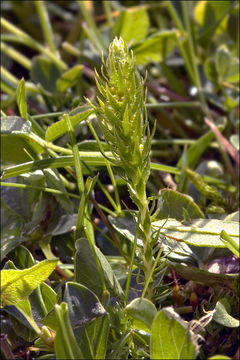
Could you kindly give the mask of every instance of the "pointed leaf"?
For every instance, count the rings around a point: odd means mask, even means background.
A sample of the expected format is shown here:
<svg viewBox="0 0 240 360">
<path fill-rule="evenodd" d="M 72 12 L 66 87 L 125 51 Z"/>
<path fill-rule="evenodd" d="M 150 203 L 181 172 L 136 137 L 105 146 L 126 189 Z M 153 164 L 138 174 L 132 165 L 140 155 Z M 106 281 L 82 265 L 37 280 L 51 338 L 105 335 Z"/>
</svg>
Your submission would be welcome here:
<svg viewBox="0 0 240 360">
<path fill-rule="evenodd" d="M 22 78 L 19 83 L 17 88 L 16 97 L 17 102 L 19 110 L 21 117 L 25 120 L 27 120 L 27 111 L 26 94 L 26 90 L 24 78 Z"/>
</svg>

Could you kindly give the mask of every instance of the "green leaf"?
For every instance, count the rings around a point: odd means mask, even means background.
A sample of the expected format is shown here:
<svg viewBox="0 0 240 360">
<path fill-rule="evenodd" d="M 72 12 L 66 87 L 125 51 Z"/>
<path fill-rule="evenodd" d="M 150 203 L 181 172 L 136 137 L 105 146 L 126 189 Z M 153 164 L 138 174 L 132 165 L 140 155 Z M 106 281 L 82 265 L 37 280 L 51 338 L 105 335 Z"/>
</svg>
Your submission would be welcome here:
<svg viewBox="0 0 240 360">
<path fill-rule="evenodd" d="M 181 222 L 174 219 L 168 219 L 167 221 L 163 220 L 157 221 L 152 223 L 153 228 L 157 229 L 161 228 L 161 232 L 176 238 L 180 241 L 184 241 L 189 244 L 197 246 L 222 247 L 226 247 L 220 239 L 220 234 L 223 229 L 232 237 L 235 242 L 239 242 L 239 223 L 235 221 L 226 221 L 214 219 L 206 219 L 192 220 L 190 224 L 186 225 Z"/>
<path fill-rule="evenodd" d="M 26 94 L 26 90 L 24 78 L 22 78 L 19 83 L 17 89 L 16 94 L 16 98 L 19 110 L 21 117 L 25 120 L 27 120 L 27 111 Z"/>
<path fill-rule="evenodd" d="M 49 277 L 49 276 L 55 268 L 57 264 L 58 260 L 45 260 L 30 268 L 23 270 L 1 270 L 1 303 L 8 305 L 16 304 L 23 299 L 30 295 L 34 289 Z"/>
<path fill-rule="evenodd" d="M 75 268 L 76 281 L 81 284 L 85 286 L 95 293 L 97 297 L 101 299 L 103 291 L 103 287 L 101 275 L 99 273 L 101 270 L 105 285 L 111 294 L 115 296 L 123 296 L 123 292 L 121 287 L 110 265 L 105 257 L 99 249 L 94 245 L 94 250 L 98 260 L 100 268 L 98 266 L 91 247 L 87 239 L 81 237 L 76 243 Z"/>
<path fill-rule="evenodd" d="M 36 157 L 37 154 L 41 154 L 44 150 L 37 140 L 38 139 L 31 131 L 31 124 L 29 120 L 24 120 L 20 117 L 14 116 L 1 117 L 1 159 L 8 162 L 13 163 L 20 163 L 31 160 L 31 159 Z"/>
<path fill-rule="evenodd" d="M 215 138 L 215 133 L 214 135 L 213 131 L 208 131 L 202 136 L 193 144 L 188 148 L 187 153 L 187 166 L 192 169 L 194 169 L 202 155 L 206 150 L 210 144 Z M 178 162 L 177 167 L 181 168 L 183 163 L 183 158 L 182 156 Z M 222 124 L 218 126 L 218 130 L 222 132 L 224 129 L 224 125 Z"/>
<path fill-rule="evenodd" d="M 143 9 L 134 8 L 130 9 L 126 9 L 122 10 L 116 21 L 114 29 L 114 36 L 122 37 L 125 42 L 132 45 L 140 41 L 145 39 L 147 35 L 149 26 L 149 20 L 147 12 Z"/>
<path fill-rule="evenodd" d="M 31 73 L 31 79 L 33 82 L 41 84 L 44 89 L 50 92 L 54 92 L 56 89 L 56 85 L 57 81 L 61 74 L 61 72 L 54 62 L 42 55 L 40 55 L 33 58 L 32 65 L 30 75 Z"/>
<path fill-rule="evenodd" d="M 60 92 L 64 92 L 70 88 L 71 88 L 77 84 L 79 80 L 79 77 L 82 71 L 83 67 L 83 65 L 77 65 L 75 66 L 63 73 L 57 81 L 57 90 Z"/>
<path fill-rule="evenodd" d="M 200 218 L 204 218 L 204 214 L 195 202 L 188 196 L 179 192 L 169 189 L 162 189 L 160 195 L 161 195 L 160 200 L 160 212 L 157 216 L 158 219 L 161 219 L 169 217 L 174 218 L 177 220 L 184 220 L 186 211 L 190 219 Z"/>
<path fill-rule="evenodd" d="M 213 317 L 214 320 L 218 323 L 227 327 L 234 328 L 239 327 L 240 323 L 240 321 L 231 316 L 227 310 L 226 311 L 226 307 L 230 307 L 230 306 L 227 299 L 226 298 L 222 298 L 224 299 L 219 300 L 216 305 L 215 310 Z"/>
<path fill-rule="evenodd" d="M 66 133 L 67 133 L 67 125 L 65 120 L 63 119 L 62 119 L 58 121 L 49 126 L 47 130 L 45 135 L 45 139 L 48 141 L 53 141 Z M 74 127 L 84 120 L 91 114 L 93 113 L 93 110 L 88 108 L 90 107 L 84 105 L 75 109 L 69 113 L 70 119 L 73 127 Z"/>
<path fill-rule="evenodd" d="M 74 336 L 73 331 L 70 324 L 68 313 L 68 305 L 63 302 L 59 305 L 55 305 L 55 309 L 57 320 L 57 330 L 55 339 L 54 344 L 54 348 L 56 355 L 57 359 L 84 359 L 84 358 Z"/>
<path fill-rule="evenodd" d="M 199 283 L 215 288 L 222 289 L 224 286 L 232 290 L 237 291 L 239 279 L 239 274 L 220 274 L 212 273 L 208 271 L 200 269 L 196 267 L 192 267 L 169 261 L 167 261 L 167 265 L 172 268 L 182 277 L 187 280 L 195 281 L 195 282 Z"/>
<path fill-rule="evenodd" d="M 173 308 L 167 307 L 160 310 L 154 320 L 152 325 L 151 338 L 151 359 L 188 359 L 192 360 L 196 358 L 199 351 L 197 342 L 199 337 L 192 332 L 192 331 L 188 329 L 187 324 L 178 314 L 174 312 Z"/>
<path fill-rule="evenodd" d="M 100 318 L 98 319 L 91 325 L 94 326 L 94 337 L 93 341 L 94 347 L 94 351 L 95 359 L 105 359 L 106 357 L 108 338 L 110 327 L 110 322 L 109 317 L 107 314 Z"/>
<path fill-rule="evenodd" d="M 127 315 L 131 318 L 132 318 L 132 327 L 139 330 L 143 330 L 147 332 L 151 331 L 152 324 L 155 317 L 157 313 L 156 307 L 154 306 L 152 302 L 147 299 L 143 298 L 138 298 L 131 301 L 131 303 L 126 306 L 125 311 Z"/>
<path fill-rule="evenodd" d="M 229 360 L 227 359 L 231 360 L 231 358 L 227 356 L 223 355 L 215 355 L 207 359 L 210 360 Z"/>
<path fill-rule="evenodd" d="M 1 207 L 1 253 L 1 260 L 11 251 L 25 240 L 22 234 L 22 232 L 24 225 L 24 220 L 21 216 L 6 205 L 2 198 L 0 199 Z"/>
<path fill-rule="evenodd" d="M 68 304 L 69 310 L 69 316 L 73 329 L 84 326 L 90 323 L 97 318 L 102 316 L 107 313 L 104 308 L 95 294 L 90 290 L 86 287 L 80 284 L 72 282 L 67 282 L 63 300 Z"/>
<path fill-rule="evenodd" d="M 140 45 L 136 46 L 133 50 L 136 57 L 137 63 L 141 65 L 145 65 L 151 62 L 159 62 L 166 58 L 169 54 L 174 48 L 176 44 L 176 34 L 174 30 L 167 30 L 156 33 L 142 42 Z"/>
</svg>

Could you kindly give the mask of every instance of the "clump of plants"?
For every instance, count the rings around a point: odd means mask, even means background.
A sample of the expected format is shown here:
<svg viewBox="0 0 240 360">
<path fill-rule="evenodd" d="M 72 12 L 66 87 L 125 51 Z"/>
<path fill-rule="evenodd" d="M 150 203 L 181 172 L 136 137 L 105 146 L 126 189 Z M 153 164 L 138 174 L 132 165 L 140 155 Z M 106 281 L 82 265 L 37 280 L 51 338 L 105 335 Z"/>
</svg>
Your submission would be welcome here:
<svg viewBox="0 0 240 360">
<path fill-rule="evenodd" d="M 93 2 L 71 1 L 66 4 L 51 2 L 25 2 L 21 5 L 31 21 L 36 21 L 35 11 L 44 39 L 25 21 L 18 3 L 8 1 L 1 20 L 4 61 L 2 70 L 1 149 L 2 170 L 1 179 L 2 236 L 1 251 L 1 354 L 4 359 L 124 359 L 237 359 L 239 335 L 239 214 L 237 210 L 238 178 L 238 142 L 237 95 L 239 91 L 239 75 L 237 55 L 237 40 L 231 24 L 238 22 L 238 3 L 225 1 L 218 8 L 213 1 L 181 2 L 177 5 L 169 1 L 128 4 L 114 1 Z M 20 44 L 16 49 L 10 46 L 13 40 Z M 34 54 L 29 60 L 26 48 Z M 66 23 L 69 32 L 66 38 Z M 58 43 L 55 36 L 58 30 Z"/>
</svg>

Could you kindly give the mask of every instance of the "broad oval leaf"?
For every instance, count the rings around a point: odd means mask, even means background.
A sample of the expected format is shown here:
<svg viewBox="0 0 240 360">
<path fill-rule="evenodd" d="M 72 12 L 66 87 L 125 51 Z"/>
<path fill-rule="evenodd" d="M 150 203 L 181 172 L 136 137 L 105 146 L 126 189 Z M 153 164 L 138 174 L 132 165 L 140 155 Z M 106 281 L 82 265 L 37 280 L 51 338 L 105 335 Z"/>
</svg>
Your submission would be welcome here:
<svg viewBox="0 0 240 360">
<path fill-rule="evenodd" d="M 188 329 L 187 324 L 171 307 L 166 307 L 159 311 L 153 322 L 152 326 L 151 337 L 151 359 L 188 359 L 192 360 L 196 358 L 198 353 L 198 343 L 199 336 L 194 334 L 191 330 Z"/>
<path fill-rule="evenodd" d="M 34 289 L 49 277 L 49 276 L 55 268 L 57 264 L 58 260 L 45 260 L 30 268 L 23 270 L 1 270 L 1 304 L 9 305 L 16 304 L 31 294 Z"/>
<path fill-rule="evenodd" d="M 161 195 L 160 202 L 160 212 L 156 218 L 163 219 L 169 217 L 174 218 L 177 220 L 184 220 L 184 215 L 185 215 L 184 211 L 186 212 L 190 219 L 204 218 L 204 214 L 195 202 L 188 196 L 179 192 L 169 189 L 162 189 L 160 195 Z"/>
<path fill-rule="evenodd" d="M 36 157 L 36 154 L 41 154 L 44 150 L 42 146 L 38 142 L 38 137 L 31 132 L 31 124 L 29 120 L 24 120 L 20 117 L 16 116 L 1 117 L 1 159 L 7 161 L 11 163 L 19 163 L 31 160 L 31 159 Z"/>
<path fill-rule="evenodd" d="M 84 326 L 84 325 L 88 324 L 97 318 L 102 316 L 107 313 L 104 308 L 95 294 L 90 290 L 86 287 L 80 284 L 72 282 L 67 282 L 63 300 L 68 304 L 69 310 L 69 316 L 73 329 Z"/>
<path fill-rule="evenodd" d="M 77 240 L 76 244 L 75 267 L 76 281 L 84 285 L 92 291 L 101 299 L 104 287 L 103 286 L 102 281 L 104 281 L 106 287 L 109 292 L 113 295 L 123 297 L 123 292 L 121 287 L 110 265 L 105 257 L 99 249 L 95 245 L 94 248 L 95 254 L 97 258 L 98 266 L 94 256 L 93 251 L 87 239 L 81 238 Z M 102 273 L 102 277 L 100 276 L 99 271 L 103 272 Z"/>
<path fill-rule="evenodd" d="M 214 312 L 213 318 L 216 322 L 227 327 L 233 328 L 238 327 L 239 327 L 240 323 L 240 321 L 229 314 L 226 308 L 229 305 L 227 300 L 225 297 L 217 302 L 215 309 L 215 314 Z"/>
<path fill-rule="evenodd" d="M 133 322 L 132 327 L 137 329 L 139 330 L 143 330 L 147 332 L 151 331 L 152 324 L 155 317 L 157 313 L 156 307 L 154 306 L 152 302 L 147 299 L 143 298 L 136 298 L 138 299 L 134 299 L 131 303 L 126 306 L 125 311 L 127 315 L 133 319 Z"/>
<path fill-rule="evenodd" d="M 166 58 L 169 54 L 174 48 L 176 44 L 176 32 L 173 30 L 166 30 L 154 34 L 143 41 L 140 45 L 136 46 L 133 50 L 136 57 L 137 63 L 141 65 L 145 65 L 151 62 L 159 62 Z"/>
<path fill-rule="evenodd" d="M 149 24 L 149 19 L 146 10 L 137 8 L 135 9 L 126 9 L 122 10 L 116 21 L 114 28 L 114 36 L 122 37 L 126 43 L 134 44 L 142 40 L 144 40 L 147 35 Z"/>
</svg>

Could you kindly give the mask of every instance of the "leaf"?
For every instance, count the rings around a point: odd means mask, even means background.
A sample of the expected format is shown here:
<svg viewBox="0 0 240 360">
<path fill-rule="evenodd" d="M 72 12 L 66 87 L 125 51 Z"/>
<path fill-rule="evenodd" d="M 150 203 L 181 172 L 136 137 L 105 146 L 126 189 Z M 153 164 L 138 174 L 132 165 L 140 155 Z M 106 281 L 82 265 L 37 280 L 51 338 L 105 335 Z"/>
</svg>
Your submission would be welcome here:
<svg viewBox="0 0 240 360">
<path fill-rule="evenodd" d="M 204 219 L 192 220 L 190 224 L 186 225 L 181 222 L 174 219 L 168 219 L 167 222 L 164 220 L 157 221 L 152 223 L 153 228 L 157 229 L 161 228 L 161 232 L 171 236 L 179 240 L 195 246 L 220 247 L 226 247 L 220 239 L 220 234 L 223 229 L 233 238 L 235 242 L 239 242 L 239 223 L 235 221 L 226 221 L 214 219 Z"/>
<path fill-rule="evenodd" d="M 173 30 L 166 30 L 154 34 L 146 39 L 139 45 L 133 48 L 134 54 L 135 54 L 137 63 L 141 65 L 145 65 L 151 62 L 159 62 L 166 58 L 169 54 L 174 48 L 176 44 L 176 32 Z"/>
<path fill-rule="evenodd" d="M 131 9 L 126 9 L 122 10 L 116 21 L 114 28 L 114 36 L 122 37 L 124 41 L 128 44 L 132 45 L 140 41 L 145 39 L 147 35 L 149 26 L 149 20 L 147 12 L 143 9 L 133 8 Z"/>
<path fill-rule="evenodd" d="M 48 127 L 45 135 L 45 139 L 48 141 L 53 141 L 68 132 L 66 121 L 63 119 L 61 119 Z M 88 106 L 82 106 L 75 109 L 69 113 L 71 122 L 73 127 L 74 127 L 82 121 L 86 119 L 89 115 L 93 113 L 93 111 L 91 108 L 90 110 Z"/>
<path fill-rule="evenodd" d="M 94 326 L 94 337 L 93 341 L 94 347 L 95 359 L 105 359 L 106 357 L 108 338 L 110 327 L 110 322 L 109 317 L 107 314 L 100 318 L 98 319 L 91 325 Z"/>
<path fill-rule="evenodd" d="M 208 131 L 190 146 L 187 151 L 187 166 L 192 169 L 194 169 L 198 163 L 199 160 L 210 144 L 215 138 L 213 131 Z M 182 156 L 178 162 L 177 167 L 181 168 L 183 163 L 183 158 Z M 218 124 L 218 128 L 221 132 L 223 131 L 225 126 L 223 124 L 219 125 Z"/>
<path fill-rule="evenodd" d="M 91 322 L 97 318 L 102 316 L 106 314 L 106 311 L 95 294 L 90 290 L 86 287 L 80 284 L 72 282 L 67 282 L 63 300 L 68 304 L 69 312 L 69 316 L 73 329 L 78 327 L 82 327 Z"/>
<path fill-rule="evenodd" d="M 16 94 L 16 98 L 19 110 L 21 117 L 25 120 L 27 120 L 27 111 L 26 94 L 26 90 L 24 78 L 22 78 L 19 83 L 17 89 Z"/>
<path fill-rule="evenodd" d="M 16 304 L 23 299 L 30 295 L 34 289 L 49 277 L 49 276 L 55 268 L 57 264 L 58 260 L 45 260 L 30 268 L 23 270 L 1 270 L 1 303 L 8 305 Z"/>
<path fill-rule="evenodd" d="M 207 359 L 210 360 L 231 360 L 231 358 L 227 356 L 223 355 L 215 355 Z"/>
<path fill-rule="evenodd" d="M 73 331 L 70 324 L 68 313 L 68 306 L 64 301 L 59 305 L 55 305 L 55 309 L 57 321 L 57 328 L 56 335 L 54 343 L 54 348 L 56 355 L 57 359 L 84 359 L 84 358 L 74 336 Z"/>
<path fill-rule="evenodd" d="M 92 248 L 91 248 L 87 239 L 81 237 L 76 243 L 75 268 L 76 281 L 81 284 L 85 286 L 95 293 L 101 300 L 103 289 L 102 279 L 99 273 L 100 270 L 102 273 L 103 279 L 106 287 L 113 296 L 123 296 L 123 292 L 121 287 L 110 265 L 105 257 L 99 249 L 94 245 L 94 250 L 98 260 L 100 268 L 98 266 L 95 259 Z"/>
<path fill-rule="evenodd" d="M 178 220 L 184 220 L 186 211 L 190 219 L 200 218 L 204 218 L 204 214 L 195 202 L 188 196 L 179 192 L 169 189 L 162 189 L 160 193 L 160 204 L 158 210 L 160 207 L 160 212 L 157 216 L 158 219 L 161 219 L 169 217 L 174 218 Z"/>
<path fill-rule="evenodd" d="M 199 283 L 215 288 L 220 288 L 226 287 L 234 291 L 238 291 L 237 290 L 239 279 L 239 274 L 218 274 L 209 272 L 205 270 L 200 269 L 196 267 L 191 267 L 169 261 L 167 261 L 167 265 L 172 268 L 182 277 L 187 280 L 195 281 L 195 282 Z"/>
<path fill-rule="evenodd" d="M 34 57 L 32 63 L 31 72 L 30 70 L 31 79 L 33 82 L 41 84 L 44 89 L 50 92 L 54 92 L 56 89 L 56 83 L 61 74 L 61 72 L 54 62 L 42 55 L 39 55 Z"/>
<path fill-rule="evenodd" d="M 20 117 L 14 116 L 1 117 L 1 159 L 8 162 L 13 163 L 19 163 L 31 160 L 32 158 L 36 158 L 36 154 L 41 154 L 44 150 L 42 146 L 38 143 L 37 138 L 31 131 L 31 124 L 29 120 L 24 120 Z"/>
<path fill-rule="evenodd" d="M 60 92 L 64 92 L 70 88 L 71 88 L 77 84 L 79 80 L 79 78 L 83 68 L 83 65 L 77 65 L 75 66 L 63 73 L 57 81 L 56 86 L 57 84 L 57 90 Z"/>
<path fill-rule="evenodd" d="M 151 335 L 151 359 L 190 359 L 192 360 L 196 358 L 199 351 L 197 341 L 198 343 L 199 336 L 194 334 L 191 330 L 188 329 L 187 324 L 171 307 L 166 307 L 159 311 L 153 322 L 152 326 Z"/>
<path fill-rule="evenodd" d="M 133 319 L 132 327 L 139 330 L 143 330 L 147 332 L 151 331 L 152 324 L 155 317 L 157 313 L 156 307 L 154 306 L 152 302 L 147 299 L 143 298 L 138 298 L 131 301 L 131 303 L 126 306 L 125 311 L 128 316 Z"/>
<path fill-rule="evenodd" d="M 6 205 L 2 198 L 0 198 L 1 208 L 1 260 L 11 251 L 24 241 L 26 241 L 22 234 L 22 232 L 24 225 L 24 219 L 16 212 Z"/>
<path fill-rule="evenodd" d="M 215 310 L 213 317 L 214 320 L 218 323 L 227 327 L 234 328 L 239 327 L 240 323 L 240 321 L 231 316 L 226 309 L 227 305 L 229 307 L 228 299 L 224 298 L 220 300 L 216 303 Z"/>
</svg>

